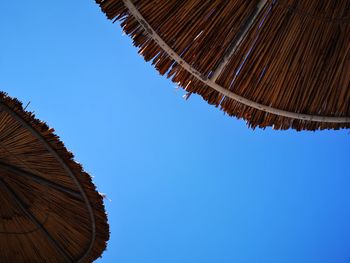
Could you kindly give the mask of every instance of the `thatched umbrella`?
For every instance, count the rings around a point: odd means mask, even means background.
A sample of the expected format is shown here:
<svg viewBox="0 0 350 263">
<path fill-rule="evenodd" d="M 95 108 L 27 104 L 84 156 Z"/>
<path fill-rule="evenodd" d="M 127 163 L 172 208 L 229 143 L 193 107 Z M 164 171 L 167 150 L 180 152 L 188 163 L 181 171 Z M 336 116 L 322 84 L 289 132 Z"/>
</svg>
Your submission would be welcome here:
<svg viewBox="0 0 350 263">
<path fill-rule="evenodd" d="M 335 129 L 350 127 L 350 0 L 256 0 L 252 1 L 240 0 L 163 0 L 96 0 L 109 19 L 119 20 L 125 32 L 132 37 L 135 45 L 147 61 L 152 60 L 155 67 L 161 74 L 165 74 L 191 94 L 198 93 L 209 103 L 219 107 L 230 115 L 246 119 L 252 128 L 272 126 L 276 129 L 284 129 L 293 128 L 298 130 Z"/>
<path fill-rule="evenodd" d="M 0 262 L 91 262 L 100 256 L 105 249 L 106 242 L 109 238 L 109 230 L 102 197 L 96 190 L 89 175 L 73 160 L 73 156 L 48 126 L 35 118 L 33 114 L 25 111 L 20 102 L 0 92 L 0 236 Z"/>
</svg>

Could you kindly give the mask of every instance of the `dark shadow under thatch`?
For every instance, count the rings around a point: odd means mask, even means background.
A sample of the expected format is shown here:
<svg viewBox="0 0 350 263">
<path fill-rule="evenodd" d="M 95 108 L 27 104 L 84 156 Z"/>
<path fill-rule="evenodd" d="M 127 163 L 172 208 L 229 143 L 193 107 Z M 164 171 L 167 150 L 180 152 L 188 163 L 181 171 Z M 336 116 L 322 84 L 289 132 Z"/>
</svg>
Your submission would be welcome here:
<svg viewBox="0 0 350 263">
<path fill-rule="evenodd" d="M 82 170 L 82 166 L 73 160 L 73 155 L 68 151 L 60 140 L 46 124 L 35 118 L 33 114 L 24 110 L 21 103 L 17 100 L 9 97 L 5 93 L 0 93 L 0 218 L 0 262 L 91 262 L 100 256 L 106 247 L 106 243 L 109 238 L 109 228 L 103 202 L 103 198 L 97 191 L 88 174 Z"/>
<path fill-rule="evenodd" d="M 126 33 L 131 36 L 135 45 L 146 61 L 150 61 L 161 74 L 165 74 L 188 92 L 188 96 L 193 93 L 201 95 L 207 102 L 220 108 L 229 115 L 245 119 L 251 128 L 271 126 L 276 129 L 285 129 L 292 128 L 298 130 L 335 129 L 350 128 L 350 0 L 257 0 L 253 1 L 237 0 L 215 0 L 211 1 L 191 0 L 96 0 L 109 19 L 121 21 L 121 25 Z"/>
</svg>

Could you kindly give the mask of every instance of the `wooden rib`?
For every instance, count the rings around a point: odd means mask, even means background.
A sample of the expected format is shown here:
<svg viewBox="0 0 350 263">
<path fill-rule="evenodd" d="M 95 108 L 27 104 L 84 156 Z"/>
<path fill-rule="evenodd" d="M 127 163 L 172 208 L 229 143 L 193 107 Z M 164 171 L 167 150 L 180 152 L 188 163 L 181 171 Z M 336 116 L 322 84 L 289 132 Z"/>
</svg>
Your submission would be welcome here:
<svg viewBox="0 0 350 263">
<path fill-rule="evenodd" d="M 253 108 L 259 110 L 276 115 L 304 121 L 327 123 L 350 123 L 350 117 L 335 117 L 304 114 L 282 110 L 269 106 L 258 103 L 243 97 L 231 91 L 224 88 L 205 76 L 190 65 L 175 52 L 156 32 L 144 18 L 138 10 L 131 0 L 123 0 L 124 5 L 125 5 L 130 13 L 139 23 L 153 40 L 175 61 L 184 69 L 197 79 L 223 95 L 240 103 Z"/>
<path fill-rule="evenodd" d="M 72 196 L 77 199 L 82 200 L 84 200 L 83 199 L 80 193 L 71 189 L 56 183 L 34 174 L 20 169 L 11 165 L 4 163 L 0 161 L 0 167 L 16 175 L 31 179 L 36 182 L 50 187 L 54 189 L 62 192 Z"/>
<path fill-rule="evenodd" d="M 255 9 L 252 13 L 248 18 L 242 27 L 242 28 L 237 36 L 234 41 L 226 52 L 224 56 L 216 69 L 213 74 L 211 78 L 212 81 L 216 82 L 217 79 L 223 71 L 229 62 L 234 53 L 238 50 L 241 44 L 245 39 L 255 23 L 259 15 L 260 15 L 264 8 L 267 4 L 268 0 L 260 0 Z"/>
<path fill-rule="evenodd" d="M 19 207 L 26 216 L 36 225 L 38 229 L 40 229 L 45 236 L 56 250 L 62 256 L 66 262 L 72 262 L 72 261 L 71 257 L 67 254 L 61 246 L 51 235 L 45 228 L 38 220 L 26 207 L 26 206 L 20 198 L 15 192 L 4 180 L 0 178 L 0 184 L 5 191 L 9 194 Z"/>
</svg>

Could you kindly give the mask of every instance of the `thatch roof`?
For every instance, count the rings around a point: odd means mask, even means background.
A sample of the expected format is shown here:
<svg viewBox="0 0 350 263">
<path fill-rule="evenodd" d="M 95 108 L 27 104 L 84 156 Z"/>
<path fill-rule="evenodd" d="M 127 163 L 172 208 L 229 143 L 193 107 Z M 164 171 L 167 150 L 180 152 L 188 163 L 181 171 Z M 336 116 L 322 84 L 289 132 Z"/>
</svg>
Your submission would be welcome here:
<svg viewBox="0 0 350 263">
<path fill-rule="evenodd" d="M 106 242 L 109 238 L 109 228 L 102 197 L 97 191 L 88 174 L 82 170 L 82 166 L 74 161 L 72 153 L 68 152 L 64 145 L 48 126 L 39 120 L 31 113 L 24 110 L 21 103 L 17 100 L 0 93 L 0 233 L 0 262 L 91 262 L 100 256 L 106 247 Z"/>
<path fill-rule="evenodd" d="M 194 0 L 95 0 L 109 19 L 120 21 L 125 32 L 133 38 L 134 45 L 138 47 L 145 60 L 150 61 L 161 74 L 165 74 L 188 92 L 188 96 L 193 93 L 201 95 L 207 102 L 220 108 L 226 113 L 246 120 L 251 128 L 272 126 L 276 129 L 284 129 L 293 128 L 298 130 L 335 129 L 350 127 L 350 0 L 344 0 L 257 0 L 253 1 L 239 0 L 214 0 L 210 1 Z"/>
</svg>

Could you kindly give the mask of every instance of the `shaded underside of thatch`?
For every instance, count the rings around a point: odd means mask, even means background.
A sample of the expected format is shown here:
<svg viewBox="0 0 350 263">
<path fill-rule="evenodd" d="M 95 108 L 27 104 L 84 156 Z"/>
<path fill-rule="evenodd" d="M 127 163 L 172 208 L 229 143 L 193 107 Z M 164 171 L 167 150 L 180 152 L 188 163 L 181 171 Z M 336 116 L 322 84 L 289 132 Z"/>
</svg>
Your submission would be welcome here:
<svg viewBox="0 0 350 263">
<path fill-rule="evenodd" d="M 125 32 L 132 37 L 134 43 L 147 62 L 151 60 L 157 70 L 185 89 L 190 94 L 195 93 L 201 95 L 207 102 L 220 108 L 229 115 L 245 119 L 251 128 L 271 126 L 276 129 L 285 129 L 292 128 L 298 130 L 335 129 L 350 128 L 350 0 L 329 1 L 321 0 L 277 0 L 273 1 L 219 0 L 208 1 L 194 0 L 96 0 L 108 18 L 120 22 Z M 261 2 L 266 2 L 241 42 L 229 58 L 228 62 L 218 76 L 213 82 L 232 95 L 223 94 L 208 84 L 223 60 L 244 30 Z M 143 18 L 137 17 L 127 4 L 129 1 Z M 161 39 L 172 51 L 166 50 L 157 38 Z M 185 68 L 186 63 L 192 68 L 192 72 Z M 183 61 L 176 60 L 176 56 L 180 57 Z"/>
<path fill-rule="evenodd" d="M 0 93 L 0 227 L 0 262 L 91 262 L 100 256 L 106 247 L 106 243 L 109 238 L 109 228 L 103 202 L 103 198 L 97 191 L 88 174 L 82 170 L 82 166 L 73 160 L 73 156 L 48 126 L 39 120 L 31 113 L 24 110 L 21 103 L 17 100 L 9 97 L 5 93 Z"/>
</svg>

